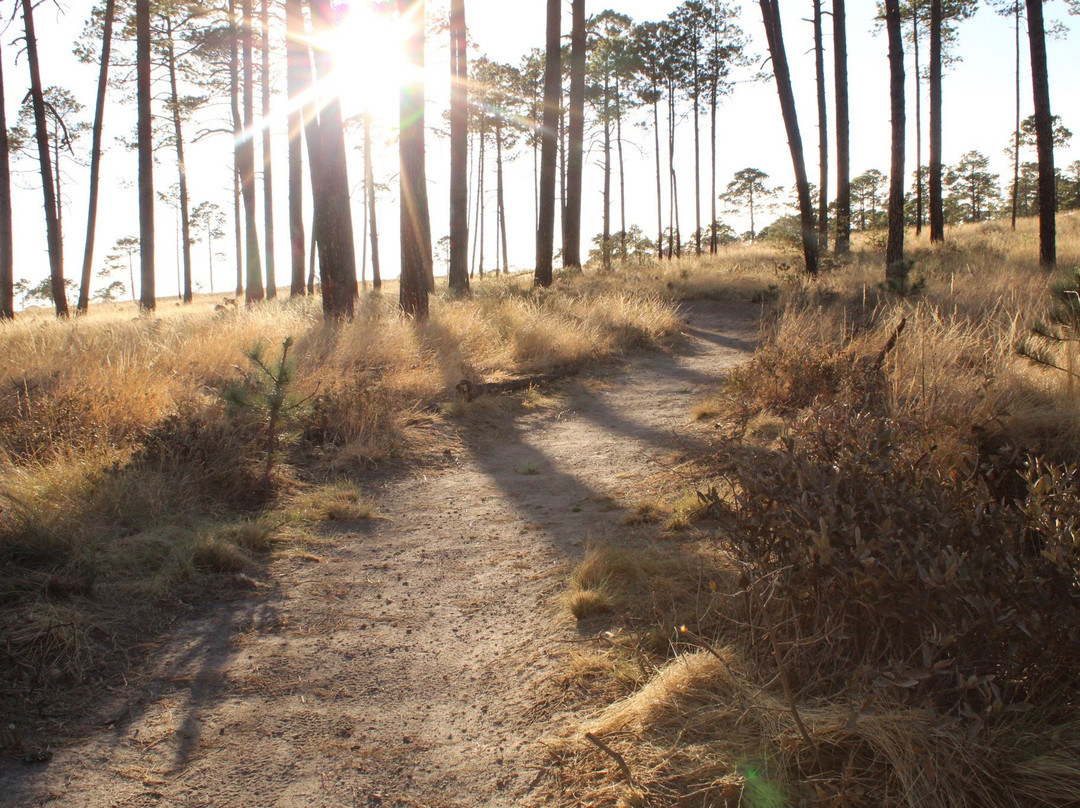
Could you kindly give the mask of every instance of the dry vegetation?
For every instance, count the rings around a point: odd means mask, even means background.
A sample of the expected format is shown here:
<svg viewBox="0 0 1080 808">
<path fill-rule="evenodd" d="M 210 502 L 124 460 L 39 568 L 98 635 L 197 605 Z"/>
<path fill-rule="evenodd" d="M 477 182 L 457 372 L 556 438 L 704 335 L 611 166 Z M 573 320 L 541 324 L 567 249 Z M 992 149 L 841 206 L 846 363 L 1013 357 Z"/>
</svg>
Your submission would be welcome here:
<svg viewBox="0 0 1080 808">
<path fill-rule="evenodd" d="M 1027 361 L 1015 351 L 1035 322 L 1047 318 L 1055 282 L 1037 267 L 1033 222 L 1015 234 L 994 223 L 955 231 L 945 246 L 909 245 L 912 274 L 886 285 L 879 251 L 867 247 L 811 284 L 792 272 L 785 255 L 740 248 L 716 265 L 687 263 L 668 283 L 696 296 L 738 294 L 767 303 L 763 343 L 751 362 L 735 370 L 693 414 L 718 426 L 696 510 L 682 495 L 687 479 L 670 480 L 671 504 L 643 503 L 627 521 L 635 536 L 619 548 L 594 548 L 575 574 L 566 605 L 579 616 L 595 615 L 598 600 L 608 621 L 598 641 L 619 698 L 551 747 L 562 804 L 597 806 L 1015 806 L 1080 804 L 1080 714 L 1076 711 L 1080 652 L 1080 477 L 1080 404 L 1072 375 Z M 1059 229 L 1062 267 L 1080 266 L 1080 220 L 1063 216 Z M 1067 371 L 1077 366 L 1067 341 L 1049 359 Z M 590 677 L 605 666 L 576 654 L 570 668 Z"/>
<path fill-rule="evenodd" d="M 0 327 L 0 675 L 0 712 L 14 717 L 115 674 L 140 633 L 168 618 L 177 599 L 230 586 L 255 587 L 266 577 L 270 548 L 285 545 L 300 555 L 317 546 L 313 525 L 376 518 L 377 512 L 357 483 L 360 474 L 395 458 L 402 463 L 438 453 L 452 426 L 440 411 L 462 378 L 500 377 L 597 361 L 630 347 L 659 341 L 679 330 L 675 309 L 658 294 L 623 289 L 611 278 L 574 279 L 544 293 L 531 290 L 526 277 L 486 281 L 469 301 L 435 300 L 430 321 L 419 325 L 402 317 L 389 298 L 366 295 L 353 322 L 325 325 L 316 301 L 280 302 L 215 312 L 212 301 L 142 319 L 126 306 L 104 309 L 67 323 L 29 314 Z M 286 340 L 290 340 L 285 376 L 277 366 Z M 0 746 L 18 750 L 18 737 L 6 732 Z"/>
</svg>

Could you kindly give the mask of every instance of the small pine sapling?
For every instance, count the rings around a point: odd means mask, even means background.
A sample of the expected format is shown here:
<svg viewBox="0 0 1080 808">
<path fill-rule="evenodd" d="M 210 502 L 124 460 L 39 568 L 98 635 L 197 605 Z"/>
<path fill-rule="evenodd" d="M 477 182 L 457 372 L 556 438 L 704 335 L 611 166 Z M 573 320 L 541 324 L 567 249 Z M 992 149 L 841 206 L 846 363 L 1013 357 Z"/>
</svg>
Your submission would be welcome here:
<svg viewBox="0 0 1080 808">
<path fill-rule="evenodd" d="M 264 419 L 266 424 L 265 461 L 265 483 L 269 487 L 281 431 L 286 427 L 291 416 L 310 399 L 295 400 L 291 394 L 296 375 L 288 356 L 293 343 L 292 337 L 286 337 L 282 344 L 280 359 L 270 363 L 265 354 L 265 346 L 260 343 L 252 347 L 246 355 L 254 370 L 241 382 L 234 382 L 227 387 L 223 395 L 226 402 L 231 407 L 253 413 Z"/>
</svg>

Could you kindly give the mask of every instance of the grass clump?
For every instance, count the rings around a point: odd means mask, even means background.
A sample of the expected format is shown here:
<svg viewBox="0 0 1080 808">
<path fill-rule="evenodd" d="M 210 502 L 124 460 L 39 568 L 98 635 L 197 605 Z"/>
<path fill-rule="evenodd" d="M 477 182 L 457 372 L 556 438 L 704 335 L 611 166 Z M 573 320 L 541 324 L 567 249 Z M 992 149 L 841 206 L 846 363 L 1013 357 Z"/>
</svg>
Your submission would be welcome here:
<svg viewBox="0 0 1080 808">
<path fill-rule="evenodd" d="M 718 418 L 715 443 L 707 462 L 716 488 L 727 493 L 711 513 L 722 527 L 711 554 L 700 545 L 670 543 L 700 569 L 699 578 L 718 582 L 687 620 L 688 632 L 667 651 L 655 643 L 647 664 L 660 667 L 647 683 L 553 746 L 568 804 L 616 805 L 647 798 L 648 805 L 837 804 L 859 806 L 1075 805 L 1079 796 L 1080 558 L 1074 528 L 1080 510 L 1080 413 L 1069 371 L 1069 322 L 1059 311 L 1069 279 L 1047 277 L 1031 255 L 1019 256 L 1031 223 L 1022 226 L 1019 240 L 1000 227 L 967 228 L 945 246 L 915 249 L 903 282 L 888 286 L 879 252 L 859 252 L 815 283 L 782 279 L 780 299 L 767 315 L 762 348 L 701 406 L 700 417 Z M 1015 353 L 1013 346 L 1040 321 L 1054 353 L 1040 367 Z M 580 737 L 585 730 L 607 740 L 633 772 L 632 788 L 610 758 Z M 1064 221 L 1063 254 L 1078 258 L 1077 222 Z M 759 260 L 752 272 L 763 281 L 769 270 Z M 613 613 L 612 620 L 635 626 L 635 617 Z M 644 625 L 641 608 L 625 606 Z"/>
</svg>

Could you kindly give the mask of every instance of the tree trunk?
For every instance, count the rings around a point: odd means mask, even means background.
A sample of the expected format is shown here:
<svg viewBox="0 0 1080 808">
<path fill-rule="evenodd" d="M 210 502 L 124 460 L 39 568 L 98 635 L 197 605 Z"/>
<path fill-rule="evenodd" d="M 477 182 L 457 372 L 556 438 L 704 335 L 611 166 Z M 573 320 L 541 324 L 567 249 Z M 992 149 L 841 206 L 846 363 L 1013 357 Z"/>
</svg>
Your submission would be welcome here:
<svg viewBox="0 0 1080 808">
<path fill-rule="evenodd" d="M 610 98 L 609 76 L 605 73 L 603 91 L 604 95 L 603 110 L 603 167 L 602 218 L 602 241 L 601 245 L 602 265 L 604 271 L 611 271 L 611 231 L 610 227 L 611 195 L 611 143 Z"/>
<path fill-rule="evenodd" d="M 930 153 L 929 177 L 930 239 L 932 243 L 944 242 L 944 219 L 942 177 L 942 37 L 943 14 L 942 0 L 931 0 L 930 35 L 930 77 L 929 145 Z"/>
<path fill-rule="evenodd" d="M 420 69 L 424 45 L 424 0 L 397 0 L 400 18 L 408 21 L 409 31 L 405 44 L 405 52 L 411 71 L 402 81 L 400 99 L 400 193 L 401 261 L 400 304 L 405 313 L 418 319 L 425 319 L 428 314 L 428 286 L 425 230 L 422 218 L 427 210 L 424 165 L 425 159 L 423 107 L 424 103 L 424 85 Z"/>
<path fill-rule="evenodd" d="M 659 261 L 664 259 L 663 240 L 662 191 L 662 170 L 659 131 L 659 92 L 655 92 L 653 104 L 653 116 L 654 146 L 656 169 L 657 215 L 657 252 Z"/>
<path fill-rule="evenodd" d="M 815 59 L 817 94 L 817 106 L 819 130 L 819 199 L 817 219 L 819 250 L 823 255 L 828 249 L 828 124 L 827 117 L 821 0 L 814 0 L 814 16 L 813 20 L 815 47 Z"/>
<path fill-rule="evenodd" d="M 561 6 L 559 0 L 547 0 L 546 39 L 541 155 L 540 195 L 534 282 L 536 286 L 549 287 L 553 281 L 553 264 L 557 144 L 561 86 L 560 20 Z"/>
<path fill-rule="evenodd" d="M 82 314 L 88 311 L 96 225 L 102 145 L 103 120 L 111 52 L 112 32 L 115 15 L 115 0 L 107 0 L 104 13 L 101 60 L 99 74 L 92 138 L 87 227 L 81 276 L 80 292 L 77 304 L 77 313 Z M 0 129 L 4 122 L 0 119 Z"/>
<path fill-rule="evenodd" d="M 467 30 L 465 16 L 465 0 L 451 0 L 450 12 L 451 66 L 450 161 L 450 251 L 448 273 L 448 284 L 452 296 L 463 296 L 469 294 L 468 251 L 468 210 L 469 206 L 468 163 L 468 81 Z"/>
<path fill-rule="evenodd" d="M 1015 118 L 1014 141 L 1013 184 L 1011 199 L 1011 229 L 1016 230 L 1019 186 L 1021 108 L 1021 37 L 1020 14 L 1020 0 L 1014 0 L 1015 34 Z"/>
<path fill-rule="evenodd" d="M 815 277 L 818 273 L 818 242 L 814 226 L 814 217 L 802 146 L 790 76 L 783 39 L 777 0 L 759 0 L 771 56 L 796 179 L 799 200 L 802 242 L 807 273 Z"/>
<path fill-rule="evenodd" d="M 234 229 L 236 276 L 235 296 L 238 300 L 244 293 L 243 229 L 241 214 L 241 163 L 239 146 L 243 133 L 243 125 L 240 107 L 239 25 L 236 8 L 235 0 L 228 0 L 228 11 L 230 31 L 229 41 L 230 53 L 229 73 L 230 79 L 230 107 L 234 138 L 233 195 Z"/>
<path fill-rule="evenodd" d="M 58 211 L 59 202 L 55 194 L 55 182 L 49 148 L 45 106 L 42 87 L 36 37 L 34 25 L 32 0 L 22 0 L 25 34 L 25 42 L 31 78 L 31 96 L 35 121 L 36 137 L 43 190 L 50 267 L 51 287 L 57 317 L 68 317 L 68 310 L 63 272 L 62 247 Z M 149 54 L 145 68 L 149 71 Z"/>
<path fill-rule="evenodd" d="M 485 190 L 484 183 L 485 173 L 484 169 L 485 141 L 484 120 L 482 116 L 480 125 L 479 144 L 477 151 L 477 190 L 473 250 L 473 267 L 478 270 L 479 277 L 483 278 L 484 271 L 483 262 L 483 248 L 485 209 L 484 204 L 484 194 Z"/>
<path fill-rule="evenodd" d="M 836 124 L 837 189 L 835 255 L 846 255 L 850 250 L 851 212 L 849 123 L 846 36 L 846 13 L 844 0 L 833 0 L 834 57 Z"/>
<path fill-rule="evenodd" d="M 186 304 L 193 301 L 190 221 L 188 189 L 183 137 L 176 72 L 176 63 L 173 36 L 172 21 L 166 16 L 166 29 L 167 65 L 170 83 L 171 113 L 177 162 L 179 193 L 179 211 L 181 228 L 183 267 L 183 288 L 182 299 Z"/>
<path fill-rule="evenodd" d="M 6 118 L 2 55 L 2 48 L 0 48 L 0 320 L 9 320 L 14 317 L 13 238 L 12 209 L 10 172 L 10 151 Z"/>
<path fill-rule="evenodd" d="M 381 291 L 382 285 L 377 220 L 375 187 L 374 183 L 371 132 L 371 118 L 370 113 L 365 112 L 363 119 L 365 193 L 368 221 L 367 225 L 369 234 L 372 262 L 372 277 L 373 289 Z"/>
<path fill-rule="evenodd" d="M 581 268 L 581 227 L 584 139 L 585 76 L 586 68 L 586 23 L 585 0 L 572 0 L 571 54 L 569 104 L 569 142 L 567 162 L 566 203 L 563 238 L 563 264 L 567 267 Z"/>
<path fill-rule="evenodd" d="M 694 137 L 695 211 L 695 229 L 694 233 L 695 247 L 695 255 L 699 257 L 702 255 L 701 234 L 700 166 L 700 94 L 697 90 L 698 75 L 696 57 L 693 80 L 695 88 L 693 99 Z"/>
<path fill-rule="evenodd" d="M 502 244 L 502 262 L 504 274 L 509 274 L 508 264 L 507 232 L 504 187 L 502 136 L 502 122 L 501 117 L 497 119 L 496 132 L 497 154 L 497 203 L 499 232 Z"/>
<path fill-rule="evenodd" d="M 1026 0 L 1032 76 L 1039 173 L 1038 181 L 1040 245 L 1040 266 L 1049 269 L 1056 267 L 1056 178 L 1054 169 L 1053 140 L 1053 120 L 1051 112 L 1043 14 L 1043 0 Z"/>
<path fill-rule="evenodd" d="M 717 210 L 718 191 L 717 186 L 717 123 L 718 89 L 715 79 L 711 89 L 710 104 L 710 129 L 711 137 L 710 172 L 710 193 L 711 197 L 710 218 L 710 255 L 716 255 L 718 251 Z"/>
<path fill-rule="evenodd" d="M 675 141 L 675 90 L 673 82 L 669 80 L 667 84 L 668 106 L 668 140 L 669 172 L 669 199 L 668 254 L 669 260 L 677 256 L 681 258 L 681 240 L 677 233 L 678 204 L 677 195 L 677 181 L 674 163 Z"/>
<path fill-rule="evenodd" d="M 904 259 L 904 174 L 905 152 L 905 106 L 904 89 L 905 73 L 899 0 L 885 0 L 886 20 L 889 43 L 890 89 L 892 126 L 890 191 L 888 213 L 888 235 L 886 257 L 886 263 L 889 268 Z"/>
<path fill-rule="evenodd" d="M 244 133 L 237 144 L 237 160 L 240 166 L 241 184 L 245 221 L 246 289 L 246 302 L 251 303 L 263 300 L 265 295 L 263 284 L 256 216 L 254 134 L 254 69 L 252 0 L 241 0 L 243 21 L 241 29 L 242 67 L 242 94 Z"/>
<path fill-rule="evenodd" d="M 269 0 L 261 0 L 260 9 L 261 58 L 260 85 L 262 108 L 261 127 L 262 131 L 264 235 L 266 274 L 266 299 L 276 299 L 277 291 L 274 251 L 273 193 L 271 137 L 269 124 L 271 108 L 269 18 Z"/>
<path fill-rule="evenodd" d="M 302 134 L 303 120 L 301 108 L 301 99 L 310 81 L 311 71 L 310 58 L 306 44 L 303 13 L 301 0 L 285 0 L 287 67 L 287 90 L 289 101 L 288 128 L 289 133 L 288 152 L 288 195 L 291 269 L 290 278 L 290 297 L 304 296 L 305 290 L 305 229 L 303 215 L 303 175 Z"/>
<path fill-rule="evenodd" d="M 323 99 L 316 129 L 307 129 L 315 208 L 315 235 L 318 246 L 319 269 L 324 317 L 331 319 L 347 319 L 353 316 L 357 286 L 355 253 L 343 125 L 340 100 L 336 95 Z M 312 24 L 316 38 L 329 32 L 333 26 L 334 12 L 330 0 L 311 0 Z M 322 84 L 334 73 L 333 54 L 325 50 L 315 50 L 316 79 Z"/>
<path fill-rule="evenodd" d="M 616 116 L 616 142 L 619 170 L 620 212 L 620 249 L 621 259 L 624 263 L 626 259 L 627 232 L 626 219 L 625 168 L 622 135 L 621 87 L 617 76 L 616 78 L 615 90 Z"/>
<path fill-rule="evenodd" d="M 920 3 L 916 2 L 913 8 L 913 39 L 915 83 L 916 147 L 916 224 L 915 231 L 917 238 L 922 232 L 924 203 L 922 177 L 921 171 L 922 163 L 922 117 L 919 30 L 918 26 L 920 9 Z"/>
<path fill-rule="evenodd" d="M 151 0 L 135 0 L 137 49 L 136 60 L 137 90 L 138 191 L 139 203 L 141 286 L 140 307 L 144 312 L 152 312 L 156 307 L 155 276 L 155 247 L 152 126 L 151 89 Z"/>
</svg>

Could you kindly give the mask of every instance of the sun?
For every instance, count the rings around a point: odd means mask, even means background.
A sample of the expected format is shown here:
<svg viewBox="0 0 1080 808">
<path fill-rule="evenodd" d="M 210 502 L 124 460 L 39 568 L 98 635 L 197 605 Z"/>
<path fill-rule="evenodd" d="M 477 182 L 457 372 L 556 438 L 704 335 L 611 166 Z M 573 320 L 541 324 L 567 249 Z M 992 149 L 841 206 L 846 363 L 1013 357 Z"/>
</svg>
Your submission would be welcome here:
<svg viewBox="0 0 1080 808">
<path fill-rule="evenodd" d="M 393 120 L 397 115 L 398 89 L 402 76 L 410 69 L 404 54 L 405 29 L 394 12 L 380 12 L 363 3 L 353 3 L 335 28 L 330 41 L 330 49 L 334 56 L 335 64 L 333 91 L 341 98 L 343 113 L 347 118 L 369 111 L 376 119 Z"/>
</svg>

